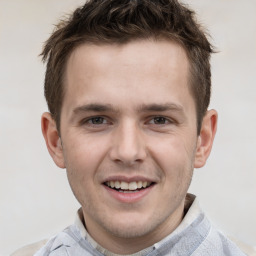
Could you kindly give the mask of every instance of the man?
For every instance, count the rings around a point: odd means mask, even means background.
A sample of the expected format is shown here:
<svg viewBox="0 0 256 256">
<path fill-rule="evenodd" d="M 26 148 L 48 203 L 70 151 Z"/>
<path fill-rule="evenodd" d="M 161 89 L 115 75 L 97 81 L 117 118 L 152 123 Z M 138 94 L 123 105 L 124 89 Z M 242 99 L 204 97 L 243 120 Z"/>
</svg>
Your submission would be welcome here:
<svg viewBox="0 0 256 256">
<path fill-rule="evenodd" d="M 200 26 L 196 23 L 193 12 L 175 0 L 91 0 L 73 13 L 69 20 L 60 23 L 55 31 L 46 43 L 42 55 L 47 64 L 45 83 L 45 95 L 50 113 L 44 113 L 42 117 L 42 129 L 49 153 L 58 167 L 66 169 L 69 182 L 74 194 L 81 205 L 76 222 L 49 240 L 26 250 L 26 255 L 186 255 L 245 255 L 237 246 L 214 228 L 200 209 L 194 195 L 187 194 L 192 177 L 193 169 L 203 167 L 210 153 L 217 127 L 217 114 L 215 110 L 208 110 L 211 87 L 211 76 L 209 60 L 213 49 Z"/>
</svg>

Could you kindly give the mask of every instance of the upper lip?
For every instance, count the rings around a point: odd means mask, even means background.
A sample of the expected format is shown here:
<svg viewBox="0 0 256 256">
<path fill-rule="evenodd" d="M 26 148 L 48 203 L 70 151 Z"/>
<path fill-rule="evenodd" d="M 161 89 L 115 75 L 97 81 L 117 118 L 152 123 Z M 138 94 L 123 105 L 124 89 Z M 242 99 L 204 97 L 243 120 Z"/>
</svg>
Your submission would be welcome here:
<svg viewBox="0 0 256 256">
<path fill-rule="evenodd" d="M 148 182 L 155 182 L 155 180 L 153 180 L 150 178 L 142 176 L 129 176 L 131 177 L 127 176 L 120 175 L 116 175 L 114 176 L 109 176 L 108 178 L 104 179 L 105 180 L 101 183 L 104 183 L 110 181 L 123 181 L 128 183 L 131 182 L 145 181 Z"/>
</svg>

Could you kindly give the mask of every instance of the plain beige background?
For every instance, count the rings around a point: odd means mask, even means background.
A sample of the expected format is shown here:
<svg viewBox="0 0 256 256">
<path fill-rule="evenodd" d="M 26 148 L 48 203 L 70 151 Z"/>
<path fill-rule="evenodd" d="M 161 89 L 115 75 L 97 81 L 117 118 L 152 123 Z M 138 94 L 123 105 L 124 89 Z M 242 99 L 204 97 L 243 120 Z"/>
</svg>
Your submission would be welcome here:
<svg viewBox="0 0 256 256">
<path fill-rule="evenodd" d="M 41 113 L 47 110 L 43 94 L 43 84 L 44 68 L 38 57 L 43 43 L 48 37 L 59 18 L 84 1 L 81 0 L 0 0 L 0 164 L 0 255 L 7 255 L 14 250 L 24 245 L 53 235 L 72 223 L 78 204 L 73 196 L 66 179 L 65 171 L 57 168 L 48 154 L 41 134 L 40 121 Z M 198 12 L 198 18 L 209 30 L 212 36 L 212 40 L 220 52 L 214 55 L 212 61 L 213 84 L 212 107 L 219 111 L 219 122 L 218 131 L 212 154 L 205 168 L 196 170 L 190 191 L 198 195 L 204 209 L 220 229 L 233 236 L 252 245 L 256 246 L 256 108 L 256 0 L 185 0 Z"/>
</svg>

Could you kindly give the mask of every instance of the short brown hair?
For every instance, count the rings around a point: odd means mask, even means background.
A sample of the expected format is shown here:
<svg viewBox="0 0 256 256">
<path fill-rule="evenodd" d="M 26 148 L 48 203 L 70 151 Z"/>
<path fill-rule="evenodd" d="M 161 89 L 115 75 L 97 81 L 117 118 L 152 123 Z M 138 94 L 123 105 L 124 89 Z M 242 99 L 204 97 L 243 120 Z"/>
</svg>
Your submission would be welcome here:
<svg viewBox="0 0 256 256">
<path fill-rule="evenodd" d="M 72 15 L 67 19 L 59 23 L 53 33 L 47 41 L 41 54 L 43 61 L 47 61 L 47 68 L 45 78 L 45 95 L 49 110 L 56 122 L 58 130 L 60 131 L 60 122 L 62 102 L 64 95 L 63 77 L 68 58 L 75 47 L 86 42 L 98 44 L 103 44 L 116 43 L 123 44 L 132 40 L 153 38 L 156 39 L 162 38 L 174 41 L 182 45 L 186 52 L 190 63 L 190 88 L 196 104 L 198 133 L 200 132 L 202 119 L 206 112 L 210 101 L 211 85 L 210 54 L 214 51 L 206 36 L 206 34 L 196 20 L 194 12 L 184 5 L 175 0 L 90 0 L 80 8 L 76 9 Z"/>
</svg>

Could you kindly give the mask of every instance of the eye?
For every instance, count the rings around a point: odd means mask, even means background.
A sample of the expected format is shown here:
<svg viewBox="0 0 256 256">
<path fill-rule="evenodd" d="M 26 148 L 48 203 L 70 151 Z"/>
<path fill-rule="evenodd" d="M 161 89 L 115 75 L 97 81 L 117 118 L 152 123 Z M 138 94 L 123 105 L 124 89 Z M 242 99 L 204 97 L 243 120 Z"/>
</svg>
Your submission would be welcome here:
<svg viewBox="0 0 256 256">
<path fill-rule="evenodd" d="M 152 124 L 160 125 L 165 124 L 171 123 L 170 122 L 167 118 L 160 116 L 157 117 L 153 117 L 155 118 L 151 119 L 149 123 Z"/>
<path fill-rule="evenodd" d="M 106 119 L 102 117 L 93 117 L 91 118 L 87 121 L 90 125 L 91 124 L 95 125 L 106 124 L 107 123 Z"/>
<path fill-rule="evenodd" d="M 89 116 L 86 118 L 82 119 L 79 123 L 79 125 L 82 129 L 93 132 L 93 131 L 97 132 L 98 131 L 103 131 L 109 129 L 111 126 L 112 128 L 113 123 L 111 119 L 111 118 L 103 116 Z"/>
</svg>

